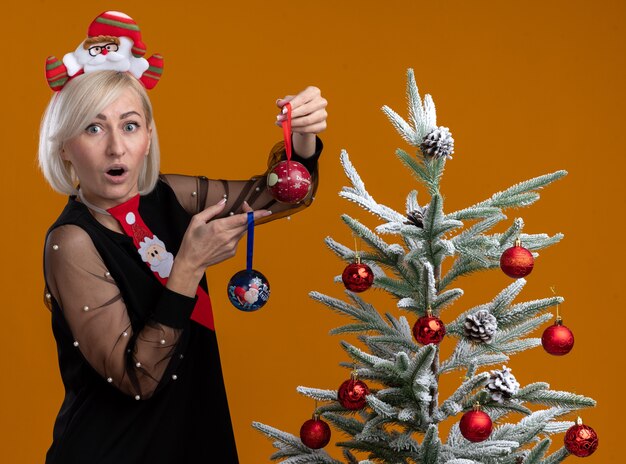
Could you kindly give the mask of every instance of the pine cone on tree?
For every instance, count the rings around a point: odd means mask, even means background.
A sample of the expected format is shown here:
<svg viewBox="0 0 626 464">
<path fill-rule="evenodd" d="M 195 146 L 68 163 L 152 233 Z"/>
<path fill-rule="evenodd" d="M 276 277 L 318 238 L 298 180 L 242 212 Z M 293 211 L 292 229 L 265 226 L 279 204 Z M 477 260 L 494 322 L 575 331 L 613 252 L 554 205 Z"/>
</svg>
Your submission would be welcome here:
<svg viewBox="0 0 626 464">
<path fill-rule="evenodd" d="M 404 223 L 408 225 L 413 225 L 419 228 L 423 228 L 423 220 L 428 208 L 428 204 L 423 207 L 418 206 L 416 210 L 410 211 L 407 215 L 408 220 Z"/>
<path fill-rule="evenodd" d="M 519 391 L 520 385 L 516 378 L 511 373 L 511 369 L 503 366 L 502 370 L 493 370 L 486 386 L 487 389 L 490 393 L 492 399 L 500 404 L 504 403 L 504 400 L 510 398 Z"/>
<path fill-rule="evenodd" d="M 454 140 L 448 128 L 440 125 L 438 128 L 433 129 L 430 133 L 425 136 L 420 145 L 423 154 L 428 157 L 437 158 L 443 157 L 452 158 L 451 154 L 454 154 Z"/>
<path fill-rule="evenodd" d="M 475 313 L 468 316 L 467 317 L 464 324 L 465 335 L 474 341 L 485 343 L 489 343 L 492 339 L 497 330 L 497 319 L 488 310 L 480 310 Z"/>
</svg>

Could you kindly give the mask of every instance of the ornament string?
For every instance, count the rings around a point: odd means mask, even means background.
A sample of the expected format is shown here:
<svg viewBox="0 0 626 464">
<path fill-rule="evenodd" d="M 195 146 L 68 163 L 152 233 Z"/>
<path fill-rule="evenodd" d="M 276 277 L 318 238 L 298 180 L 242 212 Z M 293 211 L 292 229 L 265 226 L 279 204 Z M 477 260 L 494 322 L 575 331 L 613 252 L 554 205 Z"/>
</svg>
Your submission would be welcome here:
<svg viewBox="0 0 626 464">
<path fill-rule="evenodd" d="M 250 271 L 252 270 L 253 253 L 254 235 L 254 214 L 252 211 L 247 213 L 247 228 L 248 226 L 247 235 L 247 270 Z"/>
<path fill-rule="evenodd" d="M 292 109 L 290 103 L 286 103 L 284 107 L 286 110 L 286 120 L 282 124 L 285 145 L 287 161 L 291 160 L 292 151 L 291 128 L 291 113 Z"/>
<path fill-rule="evenodd" d="M 356 234 L 353 234 L 354 240 L 355 256 L 355 260 L 357 264 L 360 264 L 360 254 L 358 249 L 357 238 Z"/>
<path fill-rule="evenodd" d="M 556 311 L 557 315 L 556 320 L 558 321 L 562 320 L 559 310 L 559 304 L 557 301 L 556 307 Z M 550 288 L 553 294 L 556 296 L 556 291 L 554 286 L 551 286 Z"/>
</svg>

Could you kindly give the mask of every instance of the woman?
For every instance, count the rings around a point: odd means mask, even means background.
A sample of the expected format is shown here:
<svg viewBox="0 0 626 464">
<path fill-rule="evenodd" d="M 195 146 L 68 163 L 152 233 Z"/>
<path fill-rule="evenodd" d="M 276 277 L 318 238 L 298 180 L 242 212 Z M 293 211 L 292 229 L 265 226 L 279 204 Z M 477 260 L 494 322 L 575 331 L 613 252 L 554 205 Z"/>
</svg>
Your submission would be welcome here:
<svg viewBox="0 0 626 464">
<path fill-rule="evenodd" d="M 323 147 L 316 134 L 326 127 L 326 101 L 315 86 L 276 102 L 279 109 L 291 102 L 294 159 L 306 165 L 313 176 L 314 189 L 307 199 L 296 205 L 275 202 L 268 193 L 264 174 L 246 181 L 215 181 L 200 177 L 160 174 L 158 141 L 150 101 L 141 82 L 127 72 L 97 71 L 75 77 L 52 98 L 41 124 L 39 159 L 45 178 L 56 191 L 71 195 L 65 208 L 46 236 L 44 255 L 46 300 L 52 314 L 52 326 L 58 349 L 60 369 L 66 394 L 54 427 L 53 442 L 47 454 L 46 463 L 200 463 L 209 462 L 238 463 L 238 459 L 224 387 L 205 274 L 207 268 L 232 257 L 247 228 L 247 216 L 252 210 L 256 224 L 302 210 L 311 203 L 317 183 L 317 160 Z M 269 165 L 285 156 L 282 143 L 272 149 Z"/>
</svg>

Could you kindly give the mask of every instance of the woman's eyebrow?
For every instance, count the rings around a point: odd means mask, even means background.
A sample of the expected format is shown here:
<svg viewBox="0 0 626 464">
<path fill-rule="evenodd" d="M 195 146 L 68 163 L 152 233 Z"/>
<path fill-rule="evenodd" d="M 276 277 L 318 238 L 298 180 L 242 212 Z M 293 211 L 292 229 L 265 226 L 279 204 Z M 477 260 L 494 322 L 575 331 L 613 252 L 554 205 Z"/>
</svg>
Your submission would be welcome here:
<svg viewBox="0 0 626 464">
<path fill-rule="evenodd" d="M 120 119 L 124 119 L 134 114 L 140 117 L 142 116 L 137 112 L 133 110 L 129 111 L 120 115 Z M 106 120 L 107 120 L 107 117 L 105 115 L 101 114 L 97 114 L 96 117 L 97 119 Z"/>
<path fill-rule="evenodd" d="M 120 119 L 124 119 L 128 117 L 133 114 L 138 116 L 141 117 L 141 115 L 136 111 L 132 110 L 132 111 L 127 112 L 120 115 Z"/>
</svg>

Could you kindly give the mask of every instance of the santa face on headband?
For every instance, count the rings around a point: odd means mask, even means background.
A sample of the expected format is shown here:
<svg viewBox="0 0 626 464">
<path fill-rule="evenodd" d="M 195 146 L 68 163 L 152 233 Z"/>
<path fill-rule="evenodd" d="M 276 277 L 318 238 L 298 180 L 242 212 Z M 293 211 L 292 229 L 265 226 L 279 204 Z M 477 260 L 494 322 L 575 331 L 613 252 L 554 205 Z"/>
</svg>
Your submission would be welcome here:
<svg viewBox="0 0 626 464">
<path fill-rule="evenodd" d="M 111 70 L 123 72 L 129 72 L 139 79 L 149 66 L 148 61 L 144 58 L 136 58 L 132 53 L 133 41 L 126 37 L 102 36 L 87 39 L 77 47 L 75 51 L 71 53 L 67 53 L 63 58 L 63 64 L 66 66 L 68 74 L 71 78 L 82 70 L 86 73 L 101 70 Z"/>
<path fill-rule="evenodd" d="M 89 26 L 87 32 L 87 37 L 73 52 L 65 54 L 62 60 L 58 60 L 53 54 L 46 59 L 46 78 L 51 89 L 55 91 L 61 90 L 68 81 L 74 77 L 84 73 L 103 70 L 110 70 L 130 73 L 140 80 L 146 89 L 152 89 L 159 82 L 163 69 L 163 57 L 155 53 L 145 60 L 146 46 L 142 39 L 141 32 L 138 25 L 130 16 L 118 11 L 105 11 L 96 17 Z"/>
</svg>

